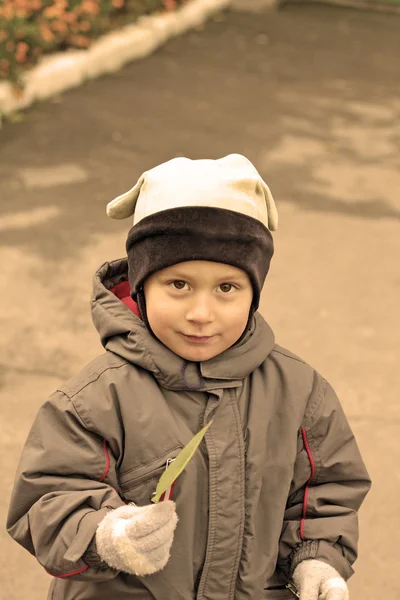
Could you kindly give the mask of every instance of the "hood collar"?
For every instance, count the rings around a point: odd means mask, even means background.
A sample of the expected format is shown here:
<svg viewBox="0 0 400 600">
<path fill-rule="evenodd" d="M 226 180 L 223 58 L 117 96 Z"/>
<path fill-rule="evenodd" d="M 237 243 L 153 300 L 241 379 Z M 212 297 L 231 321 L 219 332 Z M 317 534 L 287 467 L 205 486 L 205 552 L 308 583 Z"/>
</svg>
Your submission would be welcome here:
<svg viewBox="0 0 400 600">
<path fill-rule="evenodd" d="M 151 372 L 160 384 L 167 389 L 209 391 L 240 386 L 241 380 L 262 364 L 273 348 L 275 341 L 272 330 L 259 313 L 255 314 L 252 325 L 241 341 L 217 356 L 205 362 L 195 363 L 187 361 L 177 355 L 150 333 L 143 322 L 110 290 L 128 278 L 127 259 L 119 259 L 102 265 L 95 275 L 93 284 L 92 307 L 92 318 L 104 348 Z"/>
</svg>

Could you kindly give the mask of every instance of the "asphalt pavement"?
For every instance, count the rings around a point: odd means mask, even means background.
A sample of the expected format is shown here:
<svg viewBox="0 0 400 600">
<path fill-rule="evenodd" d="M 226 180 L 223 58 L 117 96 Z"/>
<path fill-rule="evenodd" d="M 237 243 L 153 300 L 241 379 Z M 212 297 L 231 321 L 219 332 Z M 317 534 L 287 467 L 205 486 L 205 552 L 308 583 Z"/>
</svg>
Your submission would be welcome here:
<svg viewBox="0 0 400 600">
<path fill-rule="evenodd" d="M 276 252 L 263 294 L 261 311 L 275 330 L 277 341 L 308 361 L 329 380 L 341 398 L 373 480 L 373 488 L 361 511 L 360 556 L 350 586 L 353 600 L 399 600 L 397 534 L 400 529 L 399 367 L 400 215 L 400 82 L 399 78 L 400 16 L 295 3 L 276 11 L 235 10 L 213 18 L 205 27 L 170 41 L 149 57 L 28 110 L 17 123 L 6 123 L 0 131 L 0 231 L 3 292 L 1 299 L 0 461 L 4 491 L 0 499 L 0 514 L 4 522 L 18 457 L 37 409 L 56 387 L 102 351 L 89 311 L 92 274 L 103 261 L 122 256 L 129 223 L 110 221 L 105 215 L 105 203 L 132 186 L 143 171 L 175 156 L 218 158 L 235 151 L 244 154 L 254 162 L 274 193 L 280 217 L 279 230 L 275 233 Z M 45 600 L 49 577 L 32 557 L 9 538 L 3 528 L 0 532 L 0 600 Z"/>
</svg>

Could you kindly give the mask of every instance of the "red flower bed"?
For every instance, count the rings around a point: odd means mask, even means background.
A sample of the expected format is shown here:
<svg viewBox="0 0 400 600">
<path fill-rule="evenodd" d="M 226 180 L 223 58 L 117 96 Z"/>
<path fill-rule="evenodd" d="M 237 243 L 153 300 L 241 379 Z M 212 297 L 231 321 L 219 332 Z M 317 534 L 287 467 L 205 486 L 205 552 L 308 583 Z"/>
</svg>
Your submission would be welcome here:
<svg viewBox="0 0 400 600">
<path fill-rule="evenodd" d="M 186 0 L 0 0 L 0 79 L 18 82 L 23 71 L 35 65 L 42 54 L 73 48 L 88 48 L 91 42 L 102 34 L 130 22 L 134 22 L 139 16 L 163 10 L 173 10 Z"/>
</svg>

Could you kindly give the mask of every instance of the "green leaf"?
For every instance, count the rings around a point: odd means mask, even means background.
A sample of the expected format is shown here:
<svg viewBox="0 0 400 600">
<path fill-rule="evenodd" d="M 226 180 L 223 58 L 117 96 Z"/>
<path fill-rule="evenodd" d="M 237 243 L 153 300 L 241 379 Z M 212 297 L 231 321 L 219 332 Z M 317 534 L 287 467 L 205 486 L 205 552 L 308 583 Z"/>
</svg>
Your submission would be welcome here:
<svg viewBox="0 0 400 600">
<path fill-rule="evenodd" d="M 156 492 L 152 498 L 152 502 L 158 503 L 163 493 L 168 490 L 186 467 L 195 453 L 203 438 L 206 432 L 212 424 L 213 420 L 210 420 L 210 422 L 196 434 L 184 448 L 180 452 L 176 458 L 164 472 L 160 478 L 156 488 Z"/>
</svg>

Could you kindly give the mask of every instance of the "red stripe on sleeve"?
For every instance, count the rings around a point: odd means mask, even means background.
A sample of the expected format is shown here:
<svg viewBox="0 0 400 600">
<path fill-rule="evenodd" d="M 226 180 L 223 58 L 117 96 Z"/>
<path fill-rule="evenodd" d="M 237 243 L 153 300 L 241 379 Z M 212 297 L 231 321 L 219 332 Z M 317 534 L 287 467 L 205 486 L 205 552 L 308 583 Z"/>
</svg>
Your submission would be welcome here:
<svg viewBox="0 0 400 600">
<path fill-rule="evenodd" d="M 84 572 L 89 568 L 88 565 L 86 565 L 80 569 L 64 574 L 60 575 L 55 575 L 50 572 L 46 570 L 47 573 L 52 576 L 58 578 L 65 578 L 80 574 Z"/>
<path fill-rule="evenodd" d="M 310 463 L 311 471 L 310 477 L 308 479 L 305 488 L 303 502 L 303 507 L 302 518 L 300 524 L 300 539 L 305 540 L 304 533 L 305 522 L 307 514 L 307 507 L 309 491 L 310 484 L 315 475 L 316 470 L 315 467 L 315 462 L 308 442 L 306 430 L 302 426 L 301 430 L 303 441 L 307 454 Z"/>
</svg>

